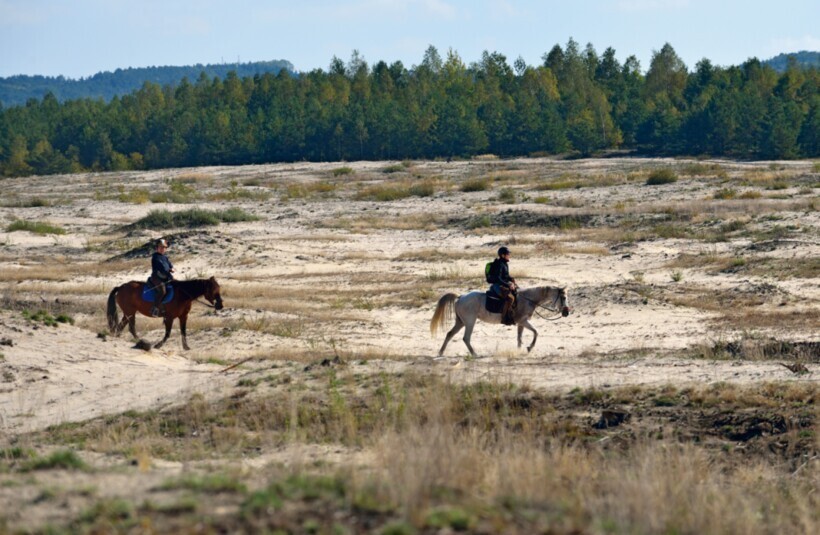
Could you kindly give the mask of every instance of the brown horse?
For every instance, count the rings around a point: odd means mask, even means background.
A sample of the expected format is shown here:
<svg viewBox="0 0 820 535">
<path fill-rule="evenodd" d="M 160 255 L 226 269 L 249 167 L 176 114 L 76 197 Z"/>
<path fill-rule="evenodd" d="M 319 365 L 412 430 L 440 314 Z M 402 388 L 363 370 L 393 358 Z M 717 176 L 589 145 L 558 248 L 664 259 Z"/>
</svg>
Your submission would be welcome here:
<svg viewBox="0 0 820 535">
<path fill-rule="evenodd" d="M 185 350 L 189 350 L 186 337 L 186 330 L 187 318 L 192 306 L 193 301 L 203 296 L 219 311 L 223 308 L 219 285 L 213 276 L 209 279 L 199 279 L 183 281 L 173 280 L 174 295 L 172 300 L 165 305 L 164 323 L 165 327 L 165 337 L 153 347 L 160 348 L 169 337 L 174 319 L 179 318 L 183 346 Z M 146 301 L 141 297 L 146 283 L 133 281 L 114 288 L 110 293 L 107 306 L 107 315 L 109 328 L 112 335 L 119 336 L 127 322 L 130 331 L 134 338 L 138 338 L 135 328 L 135 318 L 137 312 L 151 318 L 152 302 Z M 118 319 L 117 304 L 124 314 L 122 320 Z"/>
</svg>

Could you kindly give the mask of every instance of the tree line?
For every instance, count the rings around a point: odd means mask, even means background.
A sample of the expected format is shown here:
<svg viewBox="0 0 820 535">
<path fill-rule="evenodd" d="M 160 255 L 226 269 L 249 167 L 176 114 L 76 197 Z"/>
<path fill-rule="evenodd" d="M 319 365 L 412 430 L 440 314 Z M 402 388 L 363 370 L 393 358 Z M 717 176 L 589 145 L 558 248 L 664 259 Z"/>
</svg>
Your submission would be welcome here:
<svg viewBox="0 0 820 535">
<path fill-rule="evenodd" d="M 163 86 L 168 85 L 176 86 L 183 78 L 194 79 L 203 72 L 210 77 L 225 78 L 229 72 L 234 71 L 241 78 L 270 72 L 276 74 L 283 69 L 295 74 L 295 68 L 289 61 L 283 60 L 257 62 L 179 66 L 159 66 L 119 69 L 112 72 L 100 72 L 86 78 L 72 79 L 61 76 L 56 77 L 17 75 L 0 79 L 0 103 L 5 106 L 13 106 L 25 104 L 30 98 L 39 99 L 50 92 L 60 101 L 82 98 L 101 98 L 108 102 L 116 96 L 127 94 L 137 90 L 147 81 Z"/>
<path fill-rule="evenodd" d="M 224 80 L 201 74 L 196 81 L 163 86 L 148 82 L 135 92 L 110 100 L 76 99 L 60 103 L 52 94 L 19 106 L 0 109 L 0 172 L 7 176 L 208 165 L 229 165 L 291 161 L 365 160 L 461 157 L 490 153 L 503 157 L 571 153 L 585 156 L 620 147 L 654 155 L 705 155 L 744 158 L 791 158 L 820 156 L 820 71 L 792 65 L 781 74 L 753 58 L 739 66 L 719 67 L 704 58 L 690 72 L 669 43 L 653 53 L 646 75 L 633 55 L 620 64 L 611 47 L 599 55 L 591 44 L 582 49 L 572 38 L 564 47 L 557 45 L 544 55 L 542 65 L 528 66 L 520 57 L 510 65 L 502 54 L 485 52 L 479 61 L 468 66 L 452 49 L 443 58 L 433 46 L 427 49 L 420 64 L 409 69 L 400 62 L 368 64 L 355 50 L 347 63 L 334 56 L 327 70 L 319 69 L 296 76 L 285 72 L 241 77 L 231 72 Z"/>
</svg>

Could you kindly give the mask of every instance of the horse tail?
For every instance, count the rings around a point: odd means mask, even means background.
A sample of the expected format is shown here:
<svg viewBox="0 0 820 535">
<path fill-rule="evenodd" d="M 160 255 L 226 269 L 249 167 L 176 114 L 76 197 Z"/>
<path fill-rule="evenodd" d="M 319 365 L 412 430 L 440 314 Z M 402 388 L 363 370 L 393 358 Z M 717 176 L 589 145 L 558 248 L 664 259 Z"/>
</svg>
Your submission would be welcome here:
<svg viewBox="0 0 820 535">
<path fill-rule="evenodd" d="M 459 296 L 453 293 L 449 293 L 442 296 L 439 301 L 436 309 L 430 324 L 430 328 L 432 336 L 436 336 L 437 332 L 442 328 L 447 320 L 452 318 L 454 310 L 454 304 Z"/>
<path fill-rule="evenodd" d="M 109 295 L 107 306 L 107 317 L 109 329 L 112 335 L 115 333 L 115 330 L 119 323 L 116 300 L 116 295 L 120 288 L 119 286 L 113 289 Z"/>
</svg>

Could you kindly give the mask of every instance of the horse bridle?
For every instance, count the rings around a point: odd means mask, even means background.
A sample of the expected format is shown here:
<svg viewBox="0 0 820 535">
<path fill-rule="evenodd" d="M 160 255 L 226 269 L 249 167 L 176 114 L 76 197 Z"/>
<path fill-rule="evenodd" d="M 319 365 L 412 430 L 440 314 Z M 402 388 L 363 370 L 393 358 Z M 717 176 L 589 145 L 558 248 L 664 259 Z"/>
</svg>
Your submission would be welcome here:
<svg viewBox="0 0 820 535">
<path fill-rule="evenodd" d="M 556 308 L 556 306 L 566 292 L 560 290 L 549 306 L 534 301 L 526 297 L 522 296 L 523 299 L 535 305 L 534 311 L 539 317 L 548 321 L 555 321 L 564 317 L 562 311 Z M 540 308 L 559 314 L 558 316 L 552 318 L 544 317 L 539 311 Z"/>
<path fill-rule="evenodd" d="M 191 300 L 198 303 L 210 308 L 216 308 L 216 305 L 213 305 L 209 303 L 203 301 L 202 302 L 200 297 L 196 298 L 192 298 Z M 184 294 L 191 299 L 192 295 L 185 291 L 180 287 L 178 287 L 178 291 L 179 291 Z"/>
</svg>

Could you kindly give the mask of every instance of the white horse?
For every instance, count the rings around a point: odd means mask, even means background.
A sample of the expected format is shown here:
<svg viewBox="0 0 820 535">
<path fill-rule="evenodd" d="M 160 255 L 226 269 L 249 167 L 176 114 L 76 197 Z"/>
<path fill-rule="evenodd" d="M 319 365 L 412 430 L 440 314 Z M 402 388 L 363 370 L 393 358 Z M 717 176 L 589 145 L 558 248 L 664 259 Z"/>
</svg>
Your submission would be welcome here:
<svg viewBox="0 0 820 535">
<path fill-rule="evenodd" d="M 455 313 L 455 325 L 447 334 L 438 354 L 440 358 L 451 339 L 462 327 L 466 327 L 463 339 L 472 356 L 476 357 L 470 341 L 475 322 L 480 319 L 488 323 L 498 324 L 502 323 L 501 313 L 489 313 L 485 307 L 486 293 L 475 291 L 461 296 L 451 293 L 443 295 L 439 301 L 430 325 L 432 335 L 435 336 L 439 330 L 445 326 L 445 321 Z M 570 313 L 566 289 L 546 286 L 519 290 L 514 318 L 518 336 L 518 347 L 522 347 L 522 335 L 525 327 L 533 333 L 533 340 L 526 350 L 530 352 L 535 344 L 538 334 L 529 321 L 535 311 L 540 307 L 558 311 L 565 317 Z"/>
</svg>

